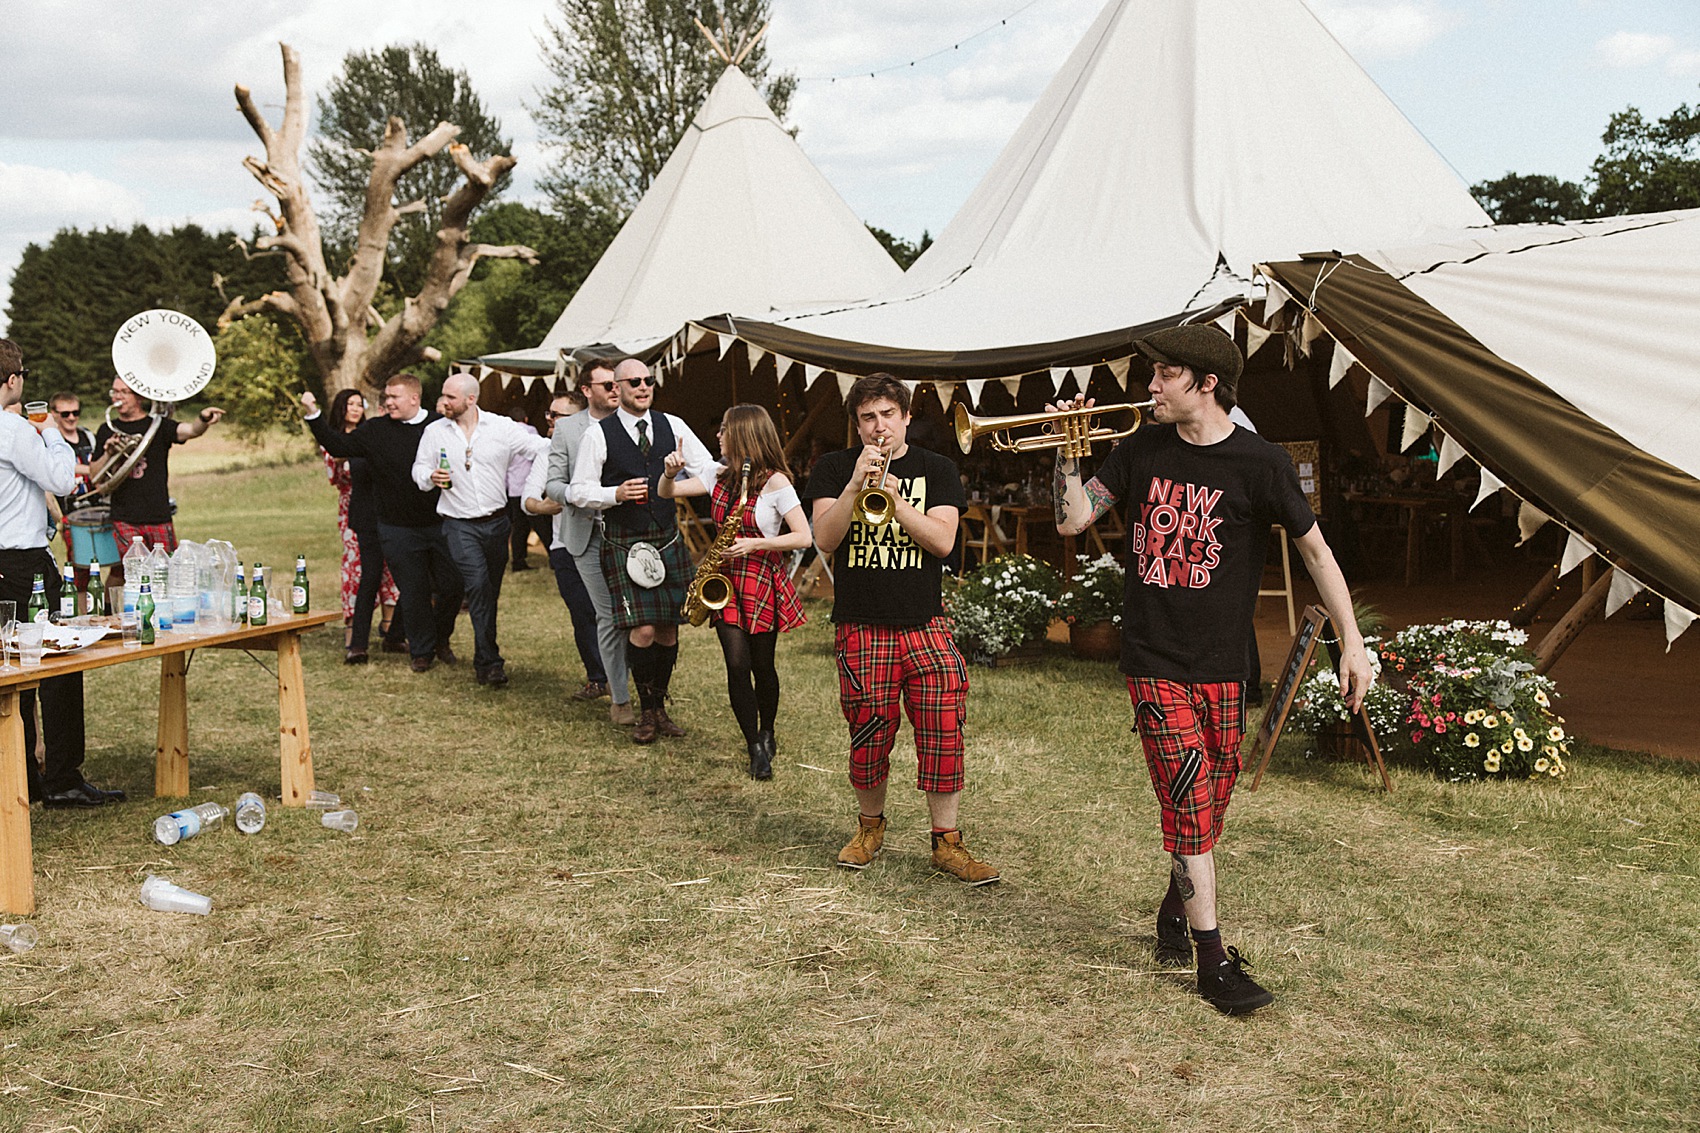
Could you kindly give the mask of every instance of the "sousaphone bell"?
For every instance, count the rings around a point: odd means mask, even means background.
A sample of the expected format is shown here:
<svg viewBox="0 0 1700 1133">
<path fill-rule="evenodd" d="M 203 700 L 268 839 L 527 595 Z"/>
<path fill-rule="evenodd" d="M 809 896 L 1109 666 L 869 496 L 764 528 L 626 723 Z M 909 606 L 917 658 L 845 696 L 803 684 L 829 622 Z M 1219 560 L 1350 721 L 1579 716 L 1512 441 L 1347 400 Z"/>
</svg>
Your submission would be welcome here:
<svg viewBox="0 0 1700 1133">
<path fill-rule="evenodd" d="M 90 481 L 90 495 L 109 495 L 130 476 L 177 402 L 194 395 L 210 383 L 216 364 L 216 351 L 206 329 L 188 315 L 165 309 L 154 309 L 134 315 L 120 327 L 112 343 L 111 358 L 118 377 L 140 396 L 151 401 L 149 426 L 143 434 L 124 433 L 113 426 L 111 405 L 106 412 L 106 421 L 118 441 L 113 455 Z"/>
</svg>

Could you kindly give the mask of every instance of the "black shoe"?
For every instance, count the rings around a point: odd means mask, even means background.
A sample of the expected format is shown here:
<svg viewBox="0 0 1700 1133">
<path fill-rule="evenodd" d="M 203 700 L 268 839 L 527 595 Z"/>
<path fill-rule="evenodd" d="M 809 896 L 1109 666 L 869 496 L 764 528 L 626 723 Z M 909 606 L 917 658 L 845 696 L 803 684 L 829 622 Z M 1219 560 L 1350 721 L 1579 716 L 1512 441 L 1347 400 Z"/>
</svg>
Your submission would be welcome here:
<svg viewBox="0 0 1700 1133">
<path fill-rule="evenodd" d="M 512 564 L 512 572 L 515 573 L 535 569 L 527 563 L 517 561 Z"/>
<path fill-rule="evenodd" d="M 361 665 L 369 663 L 369 656 L 368 651 L 349 649 L 345 651 L 345 665 Z"/>
<path fill-rule="evenodd" d="M 411 668 L 414 673 L 424 673 L 429 671 L 434 665 L 434 658 L 431 654 L 430 655 L 416 656 L 411 658 Z"/>
<path fill-rule="evenodd" d="M 103 789 L 85 781 L 67 790 L 47 793 L 42 801 L 47 808 L 94 808 L 113 803 L 126 802 L 126 793 L 120 789 Z"/>
<path fill-rule="evenodd" d="M 475 679 L 478 684 L 499 687 L 505 686 L 510 682 L 503 662 L 497 662 L 489 667 L 475 670 Z"/>
<path fill-rule="evenodd" d="M 452 648 L 449 644 L 445 643 L 437 646 L 435 652 L 435 658 L 445 664 L 452 665 L 457 663 L 458 659 Z"/>
<path fill-rule="evenodd" d="M 1221 1011 L 1230 1015 L 1246 1014 L 1273 1003 L 1273 995 L 1248 976 L 1244 970 L 1250 963 L 1232 946 L 1225 950 L 1229 958 L 1210 969 L 1202 969 L 1198 974 L 1198 990 L 1200 995 Z"/>
<path fill-rule="evenodd" d="M 1186 916 L 1170 916 L 1158 915 L 1156 933 L 1155 961 L 1159 966 L 1166 967 L 1186 968 L 1191 967 L 1193 959 L 1192 943 Z"/>
<path fill-rule="evenodd" d="M 751 776 L 758 780 L 770 780 L 772 776 L 772 761 L 775 753 L 773 732 L 764 730 L 758 732 L 755 742 L 751 746 Z"/>
<path fill-rule="evenodd" d="M 405 639 L 396 641 L 386 639 L 382 643 L 381 648 L 383 653 L 407 653 L 409 650 L 408 645 Z"/>
</svg>

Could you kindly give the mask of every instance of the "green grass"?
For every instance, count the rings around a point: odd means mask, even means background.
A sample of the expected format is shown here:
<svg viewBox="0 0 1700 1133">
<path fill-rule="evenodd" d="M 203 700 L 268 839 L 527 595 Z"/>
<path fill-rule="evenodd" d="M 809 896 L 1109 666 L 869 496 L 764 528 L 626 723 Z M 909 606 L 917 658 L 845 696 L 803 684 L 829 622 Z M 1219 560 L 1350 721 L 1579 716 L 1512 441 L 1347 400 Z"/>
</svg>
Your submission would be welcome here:
<svg viewBox="0 0 1700 1133">
<path fill-rule="evenodd" d="M 360 832 L 337 836 L 300 811 L 274 812 L 258 837 L 219 832 L 164 849 L 149 839 L 156 674 L 140 664 L 90 675 L 90 777 L 129 789 L 132 802 L 98 813 L 34 812 L 40 948 L 0 962 L 0 1128 L 285 1130 L 1064 1129 L 1290 1130 L 1675 1129 L 1695 1126 L 1700 803 L 1696 768 L 1583 746 L 1566 783 L 1444 785 L 1399 766 L 1392 796 L 1375 791 L 1360 767 L 1307 761 L 1285 740 L 1260 791 L 1237 797 L 1219 855 L 1226 931 L 1278 997 L 1276 1007 L 1244 1020 L 1219 1017 L 1177 976 L 1151 974 L 1151 922 L 1167 864 L 1125 694 L 1109 667 L 1076 662 L 1054 645 L 1041 666 L 973 672 L 964 822 L 972 848 L 1004 869 L 1004 885 L 973 891 L 931 873 L 907 730 L 897 755 L 888 853 L 862 875 L 831 868 L 853 822 L 825 608 L 780 647 L 784 690 L 775 781 L 748 781 L 712 634 L 684 633 L 675 714 L 694 735 L 641 750 L 564 692 L 582 677 L 548 571 L 508 576 L 501 635 L 515 680 L 505 692 L 476 688 L 465 664 L 415 677 L 393 656 L 349 670 L 334 630 L 308 636 L 306 658 L 317 779 L 360 810 Z M 232 537 L 247 562 L 311 557 L 318 606 L 335 605 L 333 495 L 316 465 L 177 477 L 183 535 Z M 195 800 L 277 791 L 276 703 L 271 677 L 244 655 L 205 650 L 189 670 L 191 771 Z M 210 918 L 150 913 L 135 900 L 148 871 L 213 896 Z"/>
</svg>

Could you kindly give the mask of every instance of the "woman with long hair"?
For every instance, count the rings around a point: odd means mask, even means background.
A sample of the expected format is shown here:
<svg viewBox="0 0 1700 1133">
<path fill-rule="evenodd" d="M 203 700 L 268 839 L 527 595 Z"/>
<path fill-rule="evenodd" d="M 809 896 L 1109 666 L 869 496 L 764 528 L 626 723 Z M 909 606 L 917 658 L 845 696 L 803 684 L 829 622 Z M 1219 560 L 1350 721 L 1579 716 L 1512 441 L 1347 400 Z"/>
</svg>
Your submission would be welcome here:
<svg viewBox="0 0 1700 1133">
<path fill-rule="evenodd" d="M 340 594 L 345 623 L 345 664 L 366 664 L 373 607 L 381 602 L 383 611 L 380 630 L 387 648 L 395 649 L 403 639 L 393 619 L 399 592 L 386 567 L 378 535 L 376 506 L 371 497 L 372 487 L 364 458 L 337 459 L 321 449 L 330 482 L 339 491 L 337 522 L 343 543 L 340 578 Z M 365 400 L 357 390 L 347 389 L 335 394 L 328 419 L 339 432 L 352 432 L 364 417 Z"/>
<path fill-rule="evenodd" d="M 751 777 L 770 780 L 775 749 L 774 726 L 781 687 L 774 662 L 778 633 L 798 627 L 806 620 L 787 568 L 788 553 L 811 545 L 810 527 L 790 475 L 773 421 L 763 406 L 739 403 L 726 411 L 718 433 L 721 455 L 711 493 L 712 519 L 722 525 L 736 504 L 745 461 L 750 465 L 748 505 L 743 512 L 739 534 L 726 551 L 723 572 L 732 584 L 727 606 L 712 615 L 726 664 L 729 697 L 748 750 Z M 668 473 L 659 480 L 658 494 L 665 498 L 709 494 L 710 488 L 697 479 L 673 480 L 684 460 L 676 454 L 668 456 Z"/>
</svg>

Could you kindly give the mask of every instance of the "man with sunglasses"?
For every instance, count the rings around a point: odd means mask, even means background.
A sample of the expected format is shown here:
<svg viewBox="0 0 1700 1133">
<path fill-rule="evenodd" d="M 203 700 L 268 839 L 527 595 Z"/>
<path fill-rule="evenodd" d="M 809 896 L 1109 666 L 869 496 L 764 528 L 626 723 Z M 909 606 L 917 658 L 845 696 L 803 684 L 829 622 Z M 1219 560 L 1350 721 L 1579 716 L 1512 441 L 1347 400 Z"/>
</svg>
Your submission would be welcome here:
<svg viewBox="0 0 1700 1133">
<path fill-rule="evenodd" d="M 118 547 L 127 549 L 138 535 L 149 547 L 162 546 L 168 554 L 177 547 L 169 489 L 169 459 L 172 448 L 201 436 L 224 416 L 225 409 L 207 406 L 191 421 L 179 422 L 169 417 L 165 418 L 127 479 L 110 493 L 110 514 Z M 99 454 L 90 467 L 96 475 L 115 457 L 119 433 L 145 437 L 151 423 L 149 410 L 144 401 L 122 378 L 114 377 L 110 392 L 115 419 L 102 424 L 94 437 Z M 114 568 L 110 582 L 122 582 L 122 565 Z"/>
<path fill-rule="evenodd" d="M 603 512 L 606 530 L 601 562 L 613 602 L 615 625 L 627 633 L 627 664 L 637 684 L 642 712 L 632 737 L 635 743 L 649 744 L 659 736 L 681 737 L 686 734 L 666 713 L 666 700 L 678 652 L 677 631 L 687 586 L 693 575 L 692 563 L 678 528 L 674 500 L 659 497 L 658 485 L 670 455 L 678 454 L 685 474 L 708 483 L 714 471 L 714 459 L 686 423 L 674 415 L 651 412 L 655 382 L 644 362 L 628 358 L 614 368 L 620 409 L 585 431 L 566 502 Z"/>
<path fill-rule="evenodd" d="M 55 426 L 71 447 L 76 457 L 75 473 L 79 486 L 86 481 L 95 449 L 94 433 L 81 425 L 80 401 L 75 393 L 60 390 L 49 399 L 50 413 L 49 422 Z M 57 497 L 61 517 L 69 517 L 75 506 L 98 502 L 98 498 L 74 492 Z M 75 570 L 75 584 L 79 591 L 86 587 L 88 572 L 87 565 L 76 565 Z M 72 538 L 69 524 L 64 524 L 62 528 L 67 557 L 71 556 Z"/>
<path fill-rule="evenodd" d="M 562 547 L 570 557 L 593 607 L 598 647 L 611 701 L 609 719 L 616 726 L 633 727 L 638 717 L 631 705 L 625 634 L 615 626 L 611 591 L 600 564 L 605 535 L 601 512 L 575 506 L 568 499 L 576 458 L 586 432 L 617 412 L 620 402 L 612 361 L 595 360 L 581 370 L 579 390 L 587 409 L 556 422 L 546 465 L 544 497 L 563 508 L 558 525 Z"/>
<path fill-rule="evenodd" d="M 461 574 L 474 637 L 474 671 L 477 684 L 503 688 L 510 681 L 497 643 L 497 608 L 509 551 L 508 479 L 513 462 L 529 459 L 547 447 L 547 442 L 507 417 L 478 409 L 479 383 L 470 373 L 455 373 L 445 381 L 441 400 L 444 416 L 428 424 L 421 435 L 411 471 L 413 482 L 421 491 L 438 493 L 437 507 L 451 555 Z"/>
</svg>

